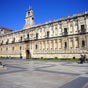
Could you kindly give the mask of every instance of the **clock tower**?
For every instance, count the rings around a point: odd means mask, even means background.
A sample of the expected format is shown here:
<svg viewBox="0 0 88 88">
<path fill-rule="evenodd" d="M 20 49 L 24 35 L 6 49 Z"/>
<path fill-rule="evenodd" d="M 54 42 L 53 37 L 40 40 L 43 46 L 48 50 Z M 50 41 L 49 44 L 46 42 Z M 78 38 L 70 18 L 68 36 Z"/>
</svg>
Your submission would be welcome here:
<svg viewBox="0 0 88 88">
<path fill-rule="evenodd" d="M 30 27 L 34 25 L 34 16 L 32 8 L 29 8 L 26 13 L 25 22 L 24 29 L 30 28 Z"/>
</svg>

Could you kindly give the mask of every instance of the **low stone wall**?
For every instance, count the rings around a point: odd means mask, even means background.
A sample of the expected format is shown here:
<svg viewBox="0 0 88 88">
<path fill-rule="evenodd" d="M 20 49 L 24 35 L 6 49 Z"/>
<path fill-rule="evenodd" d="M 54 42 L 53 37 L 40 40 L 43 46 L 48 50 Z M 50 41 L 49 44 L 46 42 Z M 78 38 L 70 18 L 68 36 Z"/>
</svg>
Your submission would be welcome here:
<svg viewBox="0 0 88 88">
<path fill-rule="evenodd" d="M 61 58 L 74 58 L 72 57 L 79 58 L 80 56 L 80 54 L 35 54 L 31 57 L 35 58 L 39 58 L 43 57 L 44 58 L 56 58 L 54 57 Z"/>
</svg>

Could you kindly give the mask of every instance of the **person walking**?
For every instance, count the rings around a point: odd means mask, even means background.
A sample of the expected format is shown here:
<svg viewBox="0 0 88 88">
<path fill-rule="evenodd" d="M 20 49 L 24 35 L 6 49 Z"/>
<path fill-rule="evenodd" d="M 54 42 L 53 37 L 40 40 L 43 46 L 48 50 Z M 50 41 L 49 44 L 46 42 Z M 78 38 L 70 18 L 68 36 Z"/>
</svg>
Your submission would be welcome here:
<svg viewBox="0 0 88 88">
<path fill-rule="evenodd" d="M 81 53 L 80 58 L 80 64 L 83 64 L 83 55 Z"/>
<path fill-rule="evenodd" d="M 83 57 L 83 61 L 85 64 L 86 60 L 86 54 L 84 54 Z"/>
</svg>

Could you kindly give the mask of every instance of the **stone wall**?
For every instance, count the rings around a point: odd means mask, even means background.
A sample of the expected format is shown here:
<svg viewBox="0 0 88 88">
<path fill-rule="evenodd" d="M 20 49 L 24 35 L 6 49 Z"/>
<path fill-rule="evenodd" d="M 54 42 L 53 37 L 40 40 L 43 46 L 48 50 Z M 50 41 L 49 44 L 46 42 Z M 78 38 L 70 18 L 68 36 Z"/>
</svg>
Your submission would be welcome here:
<svg viewBox="0 0 88 88">
<path fill-rule="evenodd" d="M 26 29 L 24 29 L 10 33 L 0 36 L 0 56 L 6 57 L 9 56 L 16 57 L 20 57 L 21 54 L 24 57 L 22 58 L 26 58 L 27 54 L 27 50 L 30 55 L 28 56 L 35 57 L 48 57 L 46 58 L 53 57 L 66 58 L 70 58 L 74 56 L 76 56 L 78 58 L 81 53 L 83 53 L 88 54 L 88 13 L 83 13 L 83 14 L 70 17 L 65 18 L 58 20 L 56 20 L 44 23 L 44 24 L 35 25 Z"/>
</svg>

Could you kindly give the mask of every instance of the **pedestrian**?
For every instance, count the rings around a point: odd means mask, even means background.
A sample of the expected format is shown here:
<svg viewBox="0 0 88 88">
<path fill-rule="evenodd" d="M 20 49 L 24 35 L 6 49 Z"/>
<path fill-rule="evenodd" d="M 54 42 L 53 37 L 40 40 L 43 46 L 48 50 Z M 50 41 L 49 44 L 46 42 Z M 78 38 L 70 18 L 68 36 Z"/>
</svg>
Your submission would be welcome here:
<svg viewBox="0 0 88 88">
<path fill-rule="evenodd" d="M 84 54 L 83 57 L 83 61 L 85 64 L 86 60 L 86 54 Z"/>
<path fill-rule="evenodd" d="M 81 53 L 80 58 L 80 63 L 83 64 L 83 55 Z"/>
<path fill-rule="evenodd" d="M 0 60 L 0 65 L 2 65 L 2 62 Z"/>
</svg>

